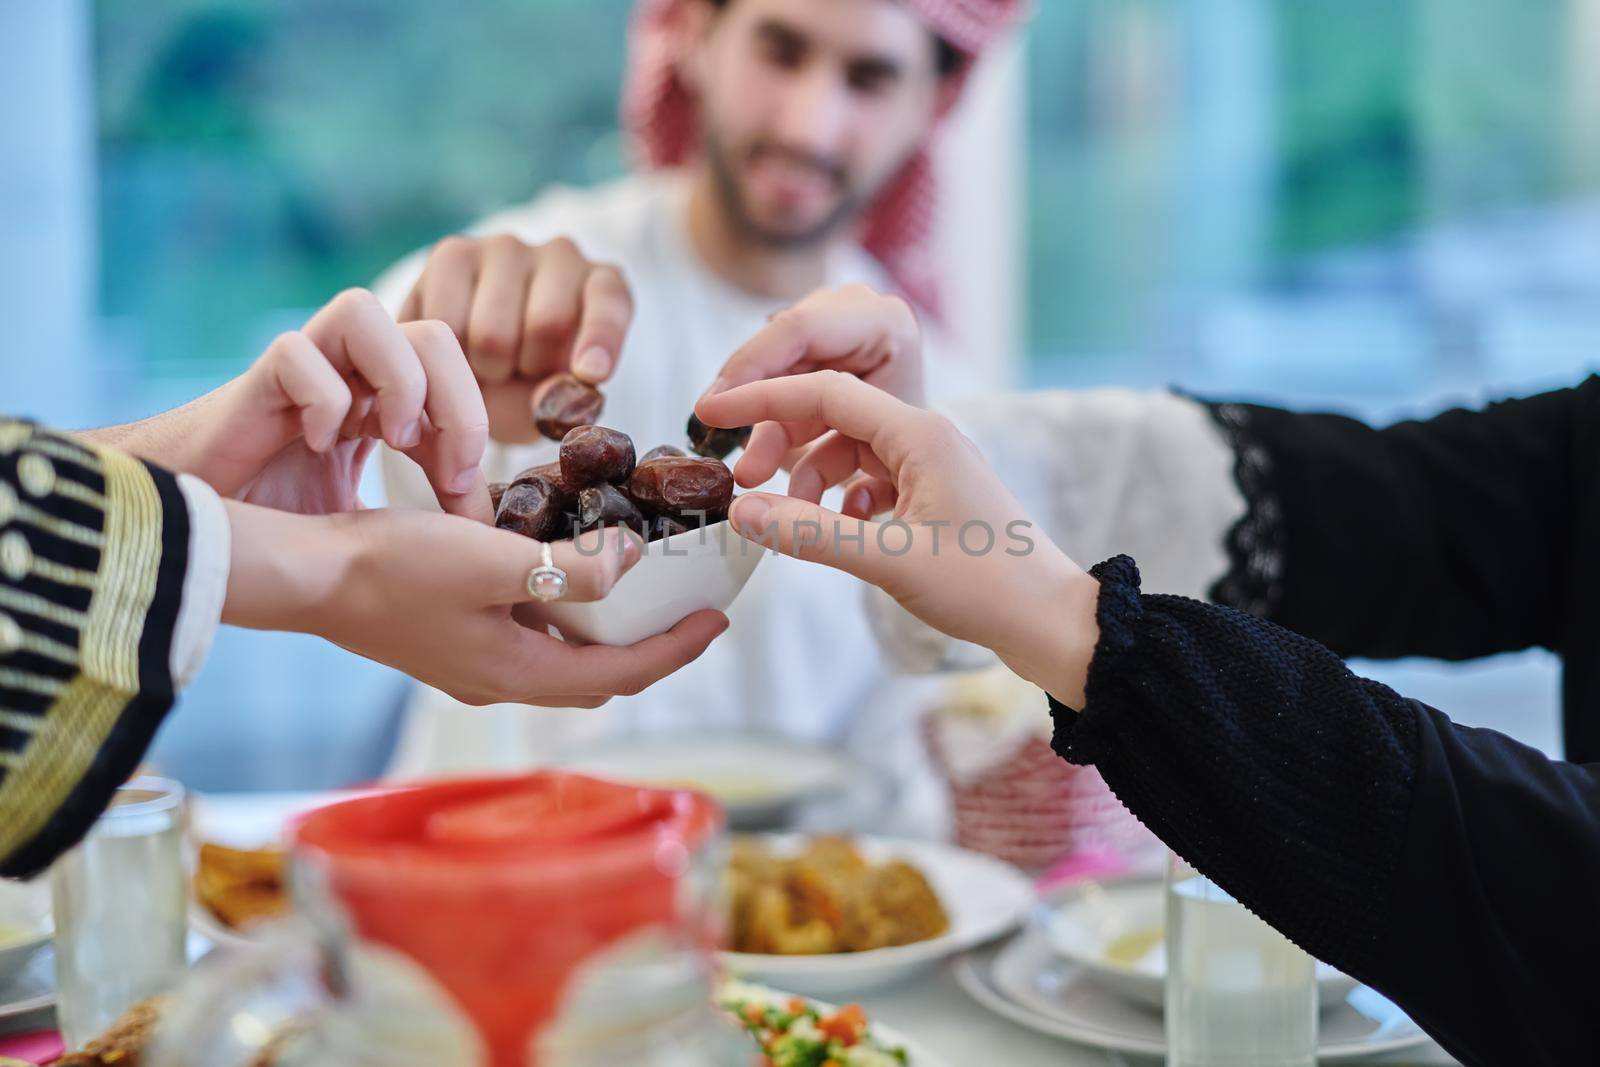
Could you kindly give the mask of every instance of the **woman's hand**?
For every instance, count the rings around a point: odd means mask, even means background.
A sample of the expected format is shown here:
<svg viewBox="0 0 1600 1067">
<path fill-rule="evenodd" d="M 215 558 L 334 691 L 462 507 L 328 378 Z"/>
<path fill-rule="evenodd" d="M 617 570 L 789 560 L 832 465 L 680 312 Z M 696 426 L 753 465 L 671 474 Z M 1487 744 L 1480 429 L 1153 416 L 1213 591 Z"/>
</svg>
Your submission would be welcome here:
<svg viewBox="0 0 1600 1067">
<path fill-rule="evenodd" d="M 562 237 L 536 247 L 506 234 L 484 238 L 450 237 L 436 244 L 397 318 L 402 322 L 418 319 L 444 321 L 459 340 L 486 402 L 493 439 L 512 444 L 539 438 L 532 416 L 538 385 L 556 373 L 569 372 L 593 385 L 602 383 L 614 374 L 634 311 L 631 293 L 618 267 L 589 261 L 573 242 Z"/>
<path fill-rule="evenodd" d="M 921 406 L 924 402 L 921 330 L 912 307 L 899 297 L 884 295 L 861 283 L 818 291 L 795 305 L 773 315 L 768 324 L 729 358 L 705 394 L 709 397 L 746 383 L 828 369 L 850 374 L 908 403 Z M 752 462 L 744 468 L 749 478 L 764 470 L 767 474 L 758 481 L 740 480 L 746 487 L 760 484 L 792 459 L 793 451 L 816 439 L 826 428 L 813 419 L 759 425 L 743 452 Z"/>
<path fill-rule="evenodd" d="M 727 427 L 769 422 L 816 424 L 829 430 L 793 467 L 789 497 L 750 492 L 736 499 L 729 518 L 740 535 L 789 555 L 836 567 L 884 589 L 906 609 L 939 631 L 992 648 L 1014 671 L 1071 706 L 1081 706 L 1087 665 L 1098 637 L 1094 614 L 1099 586 L 1036 528 L 971 443 L 944 417 L 915 408 L 848 374 L 827 371 L 745 384 L 700 400 L 696 412 L 708 425 Z M 735 472 L 741 484 L 758 484 L 773 473 L 769 458 L 745 453 Z M 828 511 L 817 504 L 824 489 L 845 484 L 845 514 Z"/>
<path fill-rule="evenodd" d="M 282 334 L 244 374 L 185 406 L 129 426 L 90 432 L 85 436 L 203 478 L 223 496 L 303 514 L 329 514 L 359 509 L 358 487 L 366 460 L 379 439 L 414 459 L 424 469 L 444 511 L 492 522 L 490 498 L 479 467 L 489 435 L 484 401 L 451 329 L 438 322 L 396 323 L 370 292 L 349 289 L 320 310 L 302 330 Z"/>
<path fill-rule="evenodd" d="M 527 587 L 529 572 L 543 562 L 537 542 L 448 514 L 380 509 L 326 517 L 308 517 L 227 501 L 232 534 L 231 565 L 223 621 L 240 626 L 315 633 L 365 657 L 396 668 L 471 705 L 511 702 L 563 707 L 596 707 L 615 695 L 633 695 L 697 658 L 728 623 L 720 612 L 705 611 L 689 616 L 668 632 L 627 647 L 575 646 L 513 620 L 513 608 L 535 601 Z M 640 555 L 639 543 L 618 528 L 553 545 L 554 562 L 569 575 L 568 600 L 590 601 L 602 598 Z"/>
</svg>

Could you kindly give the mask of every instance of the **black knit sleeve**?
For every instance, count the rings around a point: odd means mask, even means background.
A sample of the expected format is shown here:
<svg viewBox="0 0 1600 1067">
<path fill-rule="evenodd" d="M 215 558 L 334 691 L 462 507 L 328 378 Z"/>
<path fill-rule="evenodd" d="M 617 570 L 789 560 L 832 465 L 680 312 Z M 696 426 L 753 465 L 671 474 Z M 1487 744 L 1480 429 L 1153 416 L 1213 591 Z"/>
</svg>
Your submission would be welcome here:
<svg viewBox="0 0 1600 1067">
<path fill-rule="evenodd" d="M 1600 412 L 1600 378 L 1572 388 L 1377 428 L 1339 415 L 1298 413 L 1249 404 L 1207 405 L 1236 453 L 1236 479 L 1248 509 L 1226 539 L 1231 567 L 1210 592 L 1214 601 L 1265 616 L 1346 656 L 1394 657 L 1413 655 L 1460 659 L 1535 646 L 1552 647 L 1557 640 L 1573 527 L 1575 429 Z"/>
<path fill-rule="evenodd" d="M 1591 898 L 1600 876 L 1600 769 L 1555 762 L 1499 734 L 1456 727 L 1441 714 L 1349 672 L 1332 651 L 1249 614 L 1174 597 L 1142 594 L 1134 563 L 1121 556 L 1098 566 L 1100 632 L 1081 713 L 1053 703 L 1056 751 L 1071 762 L 1096 765 L 1119 798 L 1168 845 L 1309 952 L 1390 995 L 1453 1054 L 1470 1064 L 1567 1064 L 1586 1061 L 1588 1039 L 1579 1026 L 1600 991 L 1592 961 L 1600 949 L 1600 915 Z"/>
</svg>

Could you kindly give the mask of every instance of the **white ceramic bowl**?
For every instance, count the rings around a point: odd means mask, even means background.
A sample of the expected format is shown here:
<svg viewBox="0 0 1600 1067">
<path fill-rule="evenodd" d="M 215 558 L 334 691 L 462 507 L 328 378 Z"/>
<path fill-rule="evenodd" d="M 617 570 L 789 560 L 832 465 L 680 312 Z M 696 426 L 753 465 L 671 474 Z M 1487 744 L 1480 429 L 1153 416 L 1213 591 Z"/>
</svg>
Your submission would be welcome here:
<svg viewBox="0 0 1600 1067">
<path fill-rule="evenodd" d="M 1125 998 L 1158 1010 L 1164 1007 L 1166 964 L 1165 941 L 1165 892 L 1162 880 L 1138 878 L 1100 883 L 1083 883 L 1058 892 L 1034 908 L 1033 921 L 1057 954 L 1082 968 L 1099 984 Z M 1325 1006 L 1342 1003 L 1357 982 L 1320 961 L 1316 970 L 1320 1000 Z M 1127 951 L 1135 945 L 1144 949 L 1131 958 Z"/>
<path fill-rule="evenodd" d="M 620 579 L 606 598 L 590 603 L 558 602 L 538 607 L 540 616 L 550 621 L 567 641 L 627 646 L 665 631 L 695 611 L 710 609 L 727 611 L 767 550 L 741 537 L 725 521 L 647 544 L 642 558 Z"/>
<path fill-rule="evenodd" d="M 53 934 L 50 896 L 47 881 L 40 879 L 32 882 L 16 882 L 0 880 L 0 986 L 4 984 L 21 971 L 38 952 L 51 942 Z"/>
</svg>

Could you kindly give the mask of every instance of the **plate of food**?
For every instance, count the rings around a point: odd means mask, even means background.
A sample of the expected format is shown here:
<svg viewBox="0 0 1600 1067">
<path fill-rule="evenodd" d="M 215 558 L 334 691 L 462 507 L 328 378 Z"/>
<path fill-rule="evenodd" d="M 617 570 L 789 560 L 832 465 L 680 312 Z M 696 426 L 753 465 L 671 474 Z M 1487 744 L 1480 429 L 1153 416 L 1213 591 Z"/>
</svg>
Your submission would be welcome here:
<svg viewBox="0 0 1600 1067">
<path fill-rule="evenodd" d="M 562 763 L 571 769 L 613 779 L 671 788 L 688 788 L 708 794 L 722 804 L 732 828 L 740 830 L 772 829 L 789 823 L 802 803 L 846 789 L 858 769 L 843 754 L 777 739 L 732 735 L 723 737 L 654 740 L 612 745 L 575 755 Z"/>
<path fill-rule="evenodd" d="M 732 981 L 723 984 L 717 995 L 718 1006 L 740 1023 L 773 1067 L 807 1067 L 814 1064 L 832 1064 L 841 1067 L 946 1067 L 946 1063 L 889 1027 L 870 1021 L 859 1005 L 849 1004 L 841 1007 L 780 992 L 761 986 Z"/>
<path fill-rule="evenodd" d="M 1030 881 L 1019 870 L 990 857 L 944 844 L 893 839 L 763 835 L 735 838 L 730 859 L 728 945 L 721 958 L 731 975 L 812 995 L 828 996 L 874 989 L 902 980 L 946 957 L 1004 934 L 1021 920 L 1035 899 Z"/>
<path fill-rule="evenodd" d="M 281 846 L 269 845 L 253 849 L 237 848 L 203 841 L 198 850 L 192 888 L 190 923 L 194 930 L 219 946 L 232 947 L 248 943 L 250 929 L 255 925 L 285 916 L 290 908 L 284 869 L 286 853 Z"/>
<path fill-rule="evenodd" d="M 1099 882 L 1081 882 L 1050 895 L 1032 910 L 1032 923 L 1062 958 L 1080 967 L 1102 985 L 1132 1001 L 1160 1011 L 1166 996 L 1167 967 L 1166 916 L 1166 889 L 1161 879 L 1148 877 Z M 1356 980 L 1325 963 L 1317 963 L 1317 991 L 1324 1007 L 1341 1004 L 1356 985 Z"/>
<path fill-rule="evenodd" d="M 355 790 L 339 792 L 216 794 L 196 796 L 191 810 L 189 832 L 194 870 L 191 881 L 190 924 L 194 931 L 220 947 L 235 947 L 248 943 L 250 927 L 287 914 L 290 906 L 285 870 L 287 833 L 296 820 L 320 806 L 364 794 Z"/>
</svg>

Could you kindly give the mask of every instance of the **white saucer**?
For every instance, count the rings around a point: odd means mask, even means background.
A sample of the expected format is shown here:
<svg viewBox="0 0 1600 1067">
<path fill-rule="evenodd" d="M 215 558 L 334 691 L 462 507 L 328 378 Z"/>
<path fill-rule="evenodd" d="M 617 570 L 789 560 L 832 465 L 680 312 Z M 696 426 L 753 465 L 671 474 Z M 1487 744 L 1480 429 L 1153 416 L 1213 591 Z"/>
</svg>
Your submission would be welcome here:
<svg viewBox="0 0 1600 1067">
<path fill-rule="evenodd" d="M 997 946 L 973 950 L 955 962 L 954 973 L 959 985 L 982 1006 L 1029 1029 L 1103 1049 L 1150 1056 L 1165 1056 L 1166 1044 L 1161 1015 L 1106 988 L 1082 968 L 1061 958 L 1037 929 L 1027 929 Z M 1324 1009 L 1319 1021 L 1319 1060 L 1336 1060 L 1360 1058 L 1425 1044 L 1427 1036 L 1397 1007 L 1370 988 L 1358 985 L 1340 1006 Z"/>
<path fill-rule="evenodd" d="M 1100 983 L 1156 1011 L 1162 1011 L 1165 993 L 1166 949 L 1162 933 L 1166 920 L 1166 892 L 1162 879 L 1134 877 L 1101 882 L 1087 881 L 1053 892 L 1033 909 L 1031 921 L 1061 957 L 1091 973 Z M 1342 1003 L 1358 983 L 1332 967 L 1318 961 L 1316 971 L 1321 1002 L 1332 1007 Z M 1111 946 L 1127 935 L 1152 935 L 1157 939 L 1134 961 L 1116 961 L 1111 958 Z"/>
</svg>

